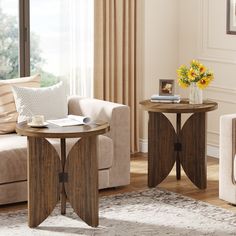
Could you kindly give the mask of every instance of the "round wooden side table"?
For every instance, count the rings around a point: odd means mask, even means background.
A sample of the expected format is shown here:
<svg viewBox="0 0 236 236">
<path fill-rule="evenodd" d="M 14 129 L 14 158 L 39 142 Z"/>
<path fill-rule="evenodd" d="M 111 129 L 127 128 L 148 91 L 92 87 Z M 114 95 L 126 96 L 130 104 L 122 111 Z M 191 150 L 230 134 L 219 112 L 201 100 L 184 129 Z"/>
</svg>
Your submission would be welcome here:
<svg viewBox="0 0 236 236">
<path fill-rule="evenodd" d="M 180 103 L 160 103 L 147 100 L 140 102 L 144 110 L 148 111 L 149 115 L 148 130 L 148 187 L 154 187 L 163 181 L 168 176 L 176 161 L 176 176 L 178 181 L 181 177 L 181 164 L 189 179 L 200 189 L 205 189 L 207 186 L 206 152 L 206 112 L 212 111 L 218 108 L 218 103 L 208 100 L 206 100 L 201 104 L 194 105 L 189 103 L 187 99 L 182 99 Z M 176 132 L 169 119 L 162 113 L 176 113 Z M 181 128 L 181 113 L 193 113 L 185 123 Z"/>
<path fill-rule="evenodd" d="M 109 124 L 105 122 L 100 122 L 96 124 L 65 127 L 61 127 L 51 124 L 44 128 L 31 128 L 25 123 L 17 124 L 16 129 L 17 133 L 27 136 L 28 144 L 28 163 L 27 167 L 28 189 L 28 223 L 29 227 L 36 227 L 47 218 L 55 207 L 59 200 L 61 200 L 61 214 L 66 214 L 66 200 L 67 198 L 77 215 L 89 225 L 94 227 L 98 226 L 98 175 L 97 152 L 97 135 L 105 133 L 109 131 Z M 46 138 L 56 138 L 60 139 L 61 151 L 60 157 L 55 149 Z M 66 138 L 80 138 L 74 145 L 66 158 Z"/>
</svg>

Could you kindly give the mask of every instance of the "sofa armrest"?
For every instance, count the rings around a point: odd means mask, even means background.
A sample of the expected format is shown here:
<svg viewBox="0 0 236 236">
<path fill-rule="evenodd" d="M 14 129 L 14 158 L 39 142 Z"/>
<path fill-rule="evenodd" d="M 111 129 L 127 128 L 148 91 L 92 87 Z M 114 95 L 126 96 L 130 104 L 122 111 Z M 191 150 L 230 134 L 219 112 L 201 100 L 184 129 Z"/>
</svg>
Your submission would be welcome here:
<svg viewBox="0 0 236 236">
<path fill-rule="evenodd" d="M 68 100 L 68 113 L 70 114 L 86 116 L 90 117 L 93 120 L 98 120 L 107 121 L 110 125 L 110 135 L 113 138 L 122 140 L 123 133 L 124 131 L 125 141 L 129 143 L 126 136 L 130 136 L 130 112 L 128 106 L 116 103 L 90 98 L 86 98 L 78 96 L 71 96 Z"/>
<path fill-rule="evenodd" d="M 235 137 L 236 133 L 236 129 L 235 124 L 236 114 L 229 114 L 225 115 L 222 115 L 220 118 L 220 159 L 221 157 L 225 159 L 225 152 L 226 152 L 232 156 L 234 148 L 233 145 L 233 137 Z"/>
<path fill-rule="evenodd" d="M 69 98 L 68 103 L 68 108 L 69 114 L 89 116 L 93 120 L 103 120 L 109 122 L 110 126 L 110 131 L 105 135 L 111 138 L 113 142 L 113 146 L 114 154 L 112 167 L 110 171 L 112 173 L 109 179 L 110 187 L 115 186 L 127 185 L 130 181 L 130 110 L 128 106 L 124 105 L 96 99 L 79 97 L 80 96 L 74 96 Z M 122 174 L 122 178 L 120 177 Z"/>
<path fill-rule="evenodd" d="M 233 167 L 232 174 L 232 182 L 235 186 L 236 184 L 236 118 L 233 118 L 232 123 L 232 169 Z"/>
<path fill-rule="evenodd" d="M 232 185 L 235 185 L 236 172 L 235 171 L 235 146 L 236 128 L 235 124 L 236 120 L 236 114 L 227 114 L 229 115 L 224 115 L 220 117 L 220 149 L 219 172 L 219 197 L 230 202 L 235 202 L 235 197 L 232 198 L 232 196 L 235 196 L 235 193 L 231 194 L 229 194 L 230 188 L 233 191 Z"/>
</svg>

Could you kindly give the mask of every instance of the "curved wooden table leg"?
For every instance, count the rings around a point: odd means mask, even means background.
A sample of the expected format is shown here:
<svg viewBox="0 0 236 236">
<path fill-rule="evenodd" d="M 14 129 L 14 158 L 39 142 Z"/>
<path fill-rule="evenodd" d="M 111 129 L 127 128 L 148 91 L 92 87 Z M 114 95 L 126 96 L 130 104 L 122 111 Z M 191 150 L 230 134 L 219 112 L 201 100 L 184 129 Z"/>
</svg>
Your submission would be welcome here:
<svg viewBox="0 0 236 236">
<path fill-rule="evenodd" d="M 167 177 L 174 165 L 175 161 L 175 152 L 174 148 L 176 140 L 176 134 L 174 129 L 171 123 L 166 116 L 161 113 L 153 112 L 149 112 L 148 135 L 148 187 L 154 187 L 163 181 Z"/>
<path fill-rule="evenodd" d="M 59 200 L 60 192 L 60 187 L 59 180 L 58 176 L 61 169 L 60 159 L 55 149 L 46 139 L 42 138 L 28 137 L 28 201 L 28 223 L 29 227 L 36 227 L 49 216 Z"/>
<path fill-rule="evenodd" d="M 65 183 L 65 189 L 68 200 L 74 210 L 79 216 L 79 217 L 89 225 L 94 227 L 98 226 L 98 176 L 97 153 L 97 140 L 96 136 L 91 136 L 82 138 L 73 146 L 67 158 L 65 168 L 65 172 L 68 172 L 68 182 Z"/>
<path fill-rule="evenodd" d="M 204 190 L 207 186 L 206 158 L 205 150 L 206 146 L 206 113 L 202 112 L 200 113 L 196 113 L 191 116 L 186 122 L 183 127 L 181 131 L 181 137 L 180 137 L 182 145 L 182 150 L 180 153 L 180 158 L 182 166 L 186 174 L 189 178 L 197 187 Z"/>
</svg>

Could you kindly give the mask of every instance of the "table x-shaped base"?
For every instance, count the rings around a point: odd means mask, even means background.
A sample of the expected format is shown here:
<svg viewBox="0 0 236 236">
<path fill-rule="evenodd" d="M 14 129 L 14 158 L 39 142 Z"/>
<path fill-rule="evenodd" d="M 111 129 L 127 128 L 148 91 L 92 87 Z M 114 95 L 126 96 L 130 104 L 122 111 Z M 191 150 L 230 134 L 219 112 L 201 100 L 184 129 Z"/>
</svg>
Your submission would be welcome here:
<svg viewBox="0 0 236 236">
<path fill-rule="evenodd" d="M 96 150 L 96 136 L 87 136 L 79 139 L 74 145 L 66 158 L 66 150 L 65 139 L 61 139 L 61 159 L 57 152 L 50 142 L 46 138 L 28 137 L 28 209 L 29 227 L 36 227 L 48 217 L 53 210 L 60 199 L 61 199 L 61 213 L 66 214 L 66 200 L 67 198 L 72 207 L 79 217 L 89 225 L 94 227 L 98 226 L 98 172 Z"/>
<path fill-rule="evenodd" d="M 206 112 L 200 112 L 192 114 L 181 129 L 181 113 L 176 113 L 176 131 L 166 116 L 160 112 L 149 112 L 148 137 L 148 187 L 154 187 L 162 182 L 168 175 L 176 162 L 176 169 L 177 179 L 181 178 L 180 168 L 181 164 L 186 174 L 189 178 L 198 188 L 203 189 L 207 188 L 206 165 L 206 157 L 205 153 L 206 139 Z"/>
</svg>

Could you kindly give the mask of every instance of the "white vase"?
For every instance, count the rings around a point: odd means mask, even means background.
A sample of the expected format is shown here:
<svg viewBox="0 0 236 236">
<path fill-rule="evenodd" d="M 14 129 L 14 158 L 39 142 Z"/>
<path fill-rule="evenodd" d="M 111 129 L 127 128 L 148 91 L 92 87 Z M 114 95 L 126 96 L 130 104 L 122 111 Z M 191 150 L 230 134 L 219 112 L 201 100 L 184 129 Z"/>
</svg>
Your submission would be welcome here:
<svg viewBox="0 0 236 236">
<path fill-rule="evenodd" d="M 203 102 L 203 100 L 202 89 L 199 88 L 195 82 L 191 82 L 190 84 L 189 99 L 189 103 L 192 104 L 202 104 Z"/>
</svg>

